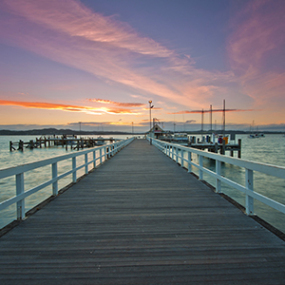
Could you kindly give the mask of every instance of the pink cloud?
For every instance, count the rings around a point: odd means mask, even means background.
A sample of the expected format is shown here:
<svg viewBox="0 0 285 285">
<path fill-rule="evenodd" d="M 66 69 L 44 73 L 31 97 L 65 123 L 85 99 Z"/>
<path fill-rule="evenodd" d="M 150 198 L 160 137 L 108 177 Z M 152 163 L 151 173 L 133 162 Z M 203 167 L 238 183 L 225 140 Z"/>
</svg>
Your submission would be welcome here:
<svg viewBox="0 0 285 285">
<path fill-rule="evenodd" d="M 106 44 L 119 48 L 123 48 L 138 53 L 149 55 L 153 55 L 157 57 L 169 57 L 173 52 L 162 46 L 153 40 L 148 38 L 139 36 L 130 26 L 125 23 L 117 22 L 111 17 L 106 17 L 94 12 L 90 10 L 78 1 L 70 0 L 48 0 L 44 1 L 32 0 L 4 0 L 5 5 L 14 13 L 30 21 L 73 37 L 78 37 L 88 41 Z"/>
<path fill-rule="evenodd" d="M 155 95 L 177 104 L 198 107 L 207 102 L 221 89 L 216 86 L 217 81 L 233 80 L 232 75 L 228 73 L 209 72 L 195 69 L 193 60 L 187 55 L 179 55 L 174 51 L 167 48 L 152 39 L 140 35 L 129 26 L 110 17 L 106 17 L 90 10 L 78 1 L 68 0 L 15 0 L 11 1 L 3 0 L 0 4 L 0 8 L 8 14 L 0 22 L 0 35 L 8 42 L 53 60 L 88 72 L 100 78 L 111 80 L 132 90 L 138 90 L 148 97 Z M 145 68 L 136 68 L 137 60 L 147 63 Z M 154 57 L 161 58 L 158 65 L 151 64 Z"/>
<path fill-rule="evenodd" d="M 263 106 L 280 108 L 280 99 L 284 92 L 284 84 L 285 80 L 284 71 L 284 54 L 285 38 L 284 34 L 285 26 L 284 16 L 285 10 L 285 3 L 281 0 L 273 0 L 262 1 L 259 0 L 255 1 L 250 1 L 246 7 L 239 15 L 235 22 L 237 28 L 230 38 L 228 44 L 228 51 L 232 68 L 239 79 L 243 88 L 243 91 L 253 98 L 256 106 Z"/>
</svg>

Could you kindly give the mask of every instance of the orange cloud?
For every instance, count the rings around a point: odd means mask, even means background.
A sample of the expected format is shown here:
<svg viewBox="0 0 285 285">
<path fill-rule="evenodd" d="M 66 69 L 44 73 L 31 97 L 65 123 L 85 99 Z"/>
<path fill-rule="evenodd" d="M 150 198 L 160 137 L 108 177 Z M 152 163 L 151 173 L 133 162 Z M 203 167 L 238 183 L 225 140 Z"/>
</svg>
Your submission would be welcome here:
<svg viewBox="0 0 285 285">
<path fill-rule="evenodd" d="M 130 114 L 135 115 L 139 114 L 138 112 L 134 112 L 128 109 L 118 108 L 111 108 L 113 109 L 105 108 L 97 108 L 82 106 L 67 105 L 42 102 L 30 102 L 16 101 L 0 100 L 0 105 L 19 106 L 27 108 L 47 109 L 52 110 L 59 110 L 73 112 L 83 112 L 89 114 L 95 115 L 108 114 Z"/>
<path fill-rule="evenodd" d="M 81 108 L 83 107 L 69 105 L 57 104 L 41 102 L 32 102 L 16 101 L 0 100 L 0 105 L 11 105 L 24 107 L 31 108 L 49 109 L 60 110 L 66 110 L 79 111 L 80 107 Z"/>
</svg>

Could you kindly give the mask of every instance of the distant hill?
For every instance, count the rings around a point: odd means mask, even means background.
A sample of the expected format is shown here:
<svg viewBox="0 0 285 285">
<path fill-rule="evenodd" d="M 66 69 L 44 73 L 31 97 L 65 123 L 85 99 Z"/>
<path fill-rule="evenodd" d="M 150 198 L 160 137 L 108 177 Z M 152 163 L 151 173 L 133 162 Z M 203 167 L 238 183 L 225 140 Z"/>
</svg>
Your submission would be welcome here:
<svg viewBox="0 0 285 285">
<path fill-rule="evenodd" d="M 38 135 L 42 136 L 53 135 L 74 135 L 72 134 L 81 135 L 123 135 L 128 134 L 126 135 L 130 135 L 132 134 L 127 132 L 107 131 L 80 131 L 76 131 L 69 129 L 44 128 L 46 129 L 40 129 L 26 130 L 20 131 L 22 130 L 0 130 L 0 135 Z"/>
</svg>

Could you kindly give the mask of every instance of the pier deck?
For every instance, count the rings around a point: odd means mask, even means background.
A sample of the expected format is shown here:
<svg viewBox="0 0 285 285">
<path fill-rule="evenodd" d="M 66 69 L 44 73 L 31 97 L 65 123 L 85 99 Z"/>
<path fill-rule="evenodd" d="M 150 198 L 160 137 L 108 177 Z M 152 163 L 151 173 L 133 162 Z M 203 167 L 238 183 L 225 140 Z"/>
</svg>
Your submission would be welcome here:
<svg viewBox="0 0 285 285">
<path fill-rule="evenodd" d="M 254 220 L 246 216 L 238 209 L 181 168 L 145 140 L 136 140 L 112 158 L 12 230 L 0 238 L 0 284 L 150 284 L 284 284 L 285 276 L 285 243 Z"/>
</svg>

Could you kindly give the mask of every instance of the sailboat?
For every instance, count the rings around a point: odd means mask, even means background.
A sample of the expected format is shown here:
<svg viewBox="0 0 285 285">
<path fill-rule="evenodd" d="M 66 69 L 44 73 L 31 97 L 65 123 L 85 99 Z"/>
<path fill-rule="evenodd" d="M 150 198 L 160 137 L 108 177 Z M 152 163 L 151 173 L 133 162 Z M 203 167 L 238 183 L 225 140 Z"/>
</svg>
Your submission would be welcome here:
<svg viewBox="0 0 285 285">
<path fill-rule="evenodd" d="M 253 133 L 254 122 L 254 120 L 251 126 L 250 125 L 250 130 L 251 132 L 248 136 L 248 138 L 257 138 L 264 137 L 266 136 L 262 133 L 256 132 L 258 131 L 254 132 Z"/>
</svg>

